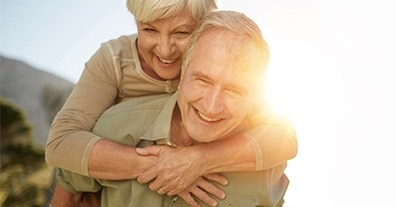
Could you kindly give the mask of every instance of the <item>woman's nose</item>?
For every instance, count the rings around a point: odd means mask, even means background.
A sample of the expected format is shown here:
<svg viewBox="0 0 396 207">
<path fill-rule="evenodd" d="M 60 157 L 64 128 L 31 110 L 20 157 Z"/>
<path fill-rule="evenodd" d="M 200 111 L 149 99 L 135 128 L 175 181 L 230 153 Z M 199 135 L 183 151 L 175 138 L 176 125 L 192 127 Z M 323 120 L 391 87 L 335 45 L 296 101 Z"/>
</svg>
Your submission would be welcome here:
<svg viewBox="0 0 396 207">
<path fill-rule="evenodd" d="M 175 46 L 174 42 L 171 37 L 165 36 L 167 37 L 160 37 L 157 48 L 157 51 L 161 57 L 165 58 L 170 56 L 174 51 L 173 51 Z"/>
</svg>

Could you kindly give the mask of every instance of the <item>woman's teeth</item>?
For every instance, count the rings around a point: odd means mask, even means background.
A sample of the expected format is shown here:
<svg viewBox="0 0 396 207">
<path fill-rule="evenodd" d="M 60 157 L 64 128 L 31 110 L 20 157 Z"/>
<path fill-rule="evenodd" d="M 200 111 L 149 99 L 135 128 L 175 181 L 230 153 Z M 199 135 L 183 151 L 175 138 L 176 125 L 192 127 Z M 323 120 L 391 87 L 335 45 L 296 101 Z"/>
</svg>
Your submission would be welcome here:
<svg viewBox="0 0 396 207">
<path fill-rule="evenodd" d="M 160 58 L 157 59 L 161 60 L 159 61 L 165 64 L 170 64 L 174 62 L 175 60 L 176 59 L 172 60 L 168 60 Z"/>
</svg>

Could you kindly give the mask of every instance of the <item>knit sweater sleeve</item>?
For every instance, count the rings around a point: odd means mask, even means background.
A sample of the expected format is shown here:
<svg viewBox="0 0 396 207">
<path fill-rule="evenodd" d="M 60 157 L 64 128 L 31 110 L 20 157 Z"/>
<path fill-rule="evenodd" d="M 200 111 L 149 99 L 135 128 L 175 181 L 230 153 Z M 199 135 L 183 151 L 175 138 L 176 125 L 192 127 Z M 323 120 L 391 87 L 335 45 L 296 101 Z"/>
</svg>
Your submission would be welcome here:
<svg viewBox="0 0 396 207">
<path fill-rule="evenodd" d="M 114 61 L 114 57 L 108 45 L 104 42 L 102 45 L 86 64 L 81 76 L 62 108 L 54 119 L 50 129 L 46 149 L 46 160 L 48 164 L 75 172 L 84 175 L 88 175 L 88 161 L 89 155 L 94 145 L 101 137 L 91 133 L 93 126 L 100 115 L 113 104 L 117 97 L 119 80 L 119 69 Z"/>
</svg>

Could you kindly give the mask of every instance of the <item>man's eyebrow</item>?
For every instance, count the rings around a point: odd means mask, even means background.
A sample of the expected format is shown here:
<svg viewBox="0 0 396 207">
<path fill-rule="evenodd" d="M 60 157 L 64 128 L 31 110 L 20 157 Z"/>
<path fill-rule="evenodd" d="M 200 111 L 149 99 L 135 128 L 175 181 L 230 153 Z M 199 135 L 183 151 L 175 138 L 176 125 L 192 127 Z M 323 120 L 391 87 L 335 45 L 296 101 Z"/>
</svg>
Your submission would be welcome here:
<svg viewBox="0 0 396 207">
<path fill-rule="evenodd" d="M 194 71 L 191 75 L 191 76 L 196 77 L 201 77 L 205 79 L 212 80 L 212 78 L 208 75 L 204 73 L 201 71 Z"/>
<path fill-rule="evenodd" d="M 242 91 L 247 91 L 248 89 L 245 83 L 245 82 L 242 84 L 237 84 L 239 83 L 238 81 L 234 81 L 234 82 L 226 84 L 225 87 L 226 88 Z M 196 71 L 191 74 L 192 77 L 199 77 L 204 79 L 211 83 L 215 83 L 216 81 L 213 80 L 210 75 L 206 74 L 201 71 Z"/>
</svg>

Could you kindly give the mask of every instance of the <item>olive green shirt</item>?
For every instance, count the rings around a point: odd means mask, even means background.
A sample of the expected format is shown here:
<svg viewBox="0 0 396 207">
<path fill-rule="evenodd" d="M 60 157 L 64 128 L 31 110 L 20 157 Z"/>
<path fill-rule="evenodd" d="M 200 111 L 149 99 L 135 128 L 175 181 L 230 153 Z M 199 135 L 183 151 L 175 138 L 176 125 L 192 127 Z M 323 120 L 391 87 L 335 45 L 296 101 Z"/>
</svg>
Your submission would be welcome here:
<svg viewBox="0 0 396 207">
<path fill-rule="evenodd" d="M 172 113 L 176 103 L 177 93 L 172 96 L 167 94 L 138 97 L 121 103 L 114 106 L 105 112 L 99 119 L 94 128 L 93 132 L 104 137 L 111 137 L 112 140 L 126 145 L 140 147 L 160 143 L 166 143 L 170 138 L 170 126 Z M 110 206 L 135 207 L 147 206 L 154 207 L 170 206 L 174 207 L 179 206 L 188 206 L 182 199 L 159 194 L 150 190 L 147 184 L 141 184 L 134 180 L 125 180 L 121 181 L 107 180 L 98 180 L 64 170 L 60 170 L 57 177 L 61 186 L 72 192 L 77 192 L 81 191 L 96 192 L 102 189 L 102 197 L 101 206 L 104 207 Z M 226 192 L 226 199 L 218 201 L 220 206 L 241 206 L 245 207 L 254 206 L 280 206 L 283 202 L 283 197 L 288 185 L 288 180 L 284 172 L 287 163 L 285 163 L 263 171 L 251 172 L 223 173 L 229 179 L 229 185 L 220 187 Z M 140 122 L 135 122 L 137 118 Z"/>
</svg>

